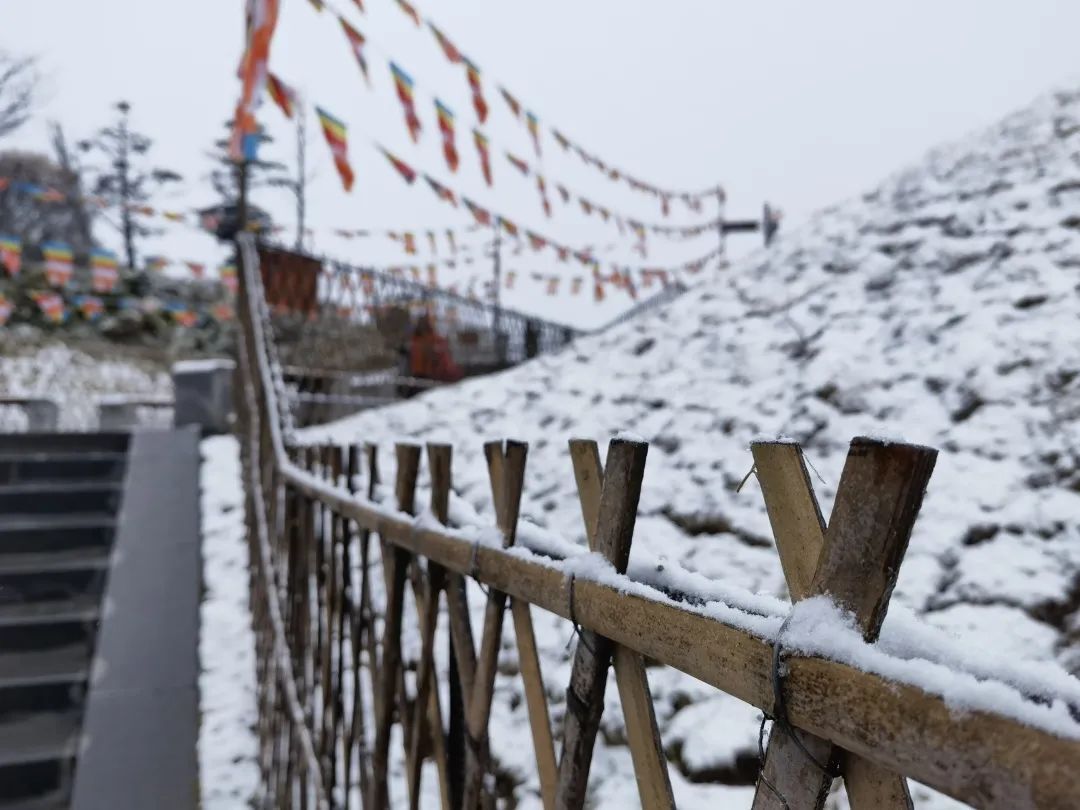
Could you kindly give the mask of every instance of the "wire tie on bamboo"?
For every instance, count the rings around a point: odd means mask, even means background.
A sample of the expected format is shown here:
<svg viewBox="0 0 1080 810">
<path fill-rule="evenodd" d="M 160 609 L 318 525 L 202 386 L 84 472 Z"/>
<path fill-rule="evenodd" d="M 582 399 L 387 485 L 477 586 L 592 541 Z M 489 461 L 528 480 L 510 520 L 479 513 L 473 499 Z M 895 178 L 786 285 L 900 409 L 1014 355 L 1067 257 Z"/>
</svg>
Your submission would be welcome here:
<svg viewBox="0 0 1080 810">
<path fill-rule="evenodd" d="M 792 740 L 810 762 L 828 777 L 835 778 L 840 776 L 838 763 L 822 763 L 809 751 L 788 719 L 783 689 L 783 643 L 782 638 L 789 625 L 793 614 L 789 613 L 782 623 L 776 634 L 772 647 L 771 683 L 773 695 L 773 711 L 771 715 L 767 712 L 763 712 L 758 734 L 759 772 L 761 781 L 779 800 L 786 810 L 791 810 L 787 799 L 765 775 L 765 764 L 766 758 L 764 740 L 766 721 L 772 720 L 775 726 L 783 728 Z"/>
<path fill-rule="evenodd" d="M 468 574 L 477 584 L 486 596 L 490 596 L 490 590 L 479 578 L 479 562 L 478 558 L 480 541 L 476 540 L 472 544 L 470 555 L 469 570 Z"/>
<path fill-rule="evenodd" d="M 568 640 L 564 649 L 568 651 L 576 636 L 581 642 L 591 652 L 595 652 L 592 646 L 587 640 L 576 619 L 575 606 L 575 590 L 576 574 L 572 572 L 568 575 L 567 588 L 567 614 L 572 626 L 572 633 Z"/>
</svg>

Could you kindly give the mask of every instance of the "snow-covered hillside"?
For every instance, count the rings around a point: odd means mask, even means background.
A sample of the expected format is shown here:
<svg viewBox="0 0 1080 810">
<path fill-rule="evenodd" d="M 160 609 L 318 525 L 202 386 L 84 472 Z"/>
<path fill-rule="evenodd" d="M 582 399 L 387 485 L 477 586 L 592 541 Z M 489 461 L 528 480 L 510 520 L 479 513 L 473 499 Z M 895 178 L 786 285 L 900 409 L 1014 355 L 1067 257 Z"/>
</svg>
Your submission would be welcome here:
<svg viewBox="0 0 1080 810">
<path fill-rule="evenodd" d="M 932 445 L 941 451 L 893 601 L 924 615 L 927 622 L 1020 658 L 1058 662 L 1075 674 L 1080 672 L 1080 122 L 1080 88 L 1051 94 L 980 134 L 936 151 L 866 195 L 821 213 L 804 229 L 699 285 L 664 310 L 500 375 L 469 382 L 305 433 L 305 439 L 376 440 L 388 451 L 393 438 L 450 440 L 455 446 L 454 489 L 483 512 L 492 511 L 481 445 L 487 437 L 516 437 L 530 442 L 523 516 L 584 544 L 566 440 L 577 435 L 604 439 L 628 429 L 652 442 L 634 544 L 636 552 L 666 557 L 717 580 L 781 596 L 785 589 L 759 491 L 753 482 L 735 491 L 753 463 L 747 446 L 754 437 L 784 435 L 800 439 L 819 475 L 815 483 L 827 516 L 849 440 L 858 434 L 885 435 Z M 663 736 L 675 759 L 681 796 L 732 798 L 729 806 L 747 806 L 744 789 L 688 782 L 739 782 L 747 771 L 738 760 L 755 756 L 756 726 L 725 698 L 685 677 L 650 670 Z M 545 648 L 554 700 L 565 686 L 565 628 L 553 621 Z M 618 777 L 625 749 L 604 745 L 593 780 Z M 616 703 L 604 722 L 621 723 Z"/>
</svg>

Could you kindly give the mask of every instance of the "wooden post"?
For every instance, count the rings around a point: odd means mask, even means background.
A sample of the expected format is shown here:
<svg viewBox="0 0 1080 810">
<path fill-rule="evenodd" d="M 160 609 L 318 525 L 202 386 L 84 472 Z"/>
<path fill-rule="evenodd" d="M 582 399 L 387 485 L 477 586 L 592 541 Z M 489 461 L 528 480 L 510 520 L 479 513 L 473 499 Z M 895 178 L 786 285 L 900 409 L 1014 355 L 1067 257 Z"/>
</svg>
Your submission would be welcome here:
<svg viewBox="0 0 1080 810">
<path fill-rule="evenodd" d="M 483 794 L 483 781 L 489 767 L 488 727 L 506 600 L 505 593 L 492 588 L 488 593 L 483 633 L 473 675 L 471 695 L 466 704 L 468 744 L 466 755 L 466 772 L 463 807 L 467 810 L 476 810 Z M 502 534 L 504 548 L 514 545 L 527 453 L 527 444 L 510 440 L 506 442 L 489 442 L 484 445 L 499 527 Z"/>
<path fill-rule="evenodd" d="M 751 447 L 770 520 L 793 601 L 828 593 L 842 608 L 852 613 L 867 642 L 876 641 L 937 453 L 926 447 L 858 438 L 851 443 L 828 528 L 823 523 L 799 446 L 789 443 L 756 443 Z M 753 805 L 754 810 L 821 810 L 841 752 L 824 739 L 775 722 Z M 853 810 L 909 810 L 912 806 L 904 778 L 852 756 L 844 764 Z"/>
<path fill-rule="evenodd" d="M 557 807 L 578 810 L 584 806 L 592 754 L 604 704 L 608 668 L 614 645 L 610 640 L 583 629 L 576 646 L 567 696 L 567 707 L 564 724 L 563 747 L 559 763 Z M 646 443 L 615 438 L 610 443 L 595 528 L 595 549 L 611 563 L 617 573 L 626 573 L 648 447 Z"/>
<path fill-rule="evenodd" d="M 383 549 L 388 587 L 381 661 L 379 672 L 374 751 L 370 803 L 373 810 L 388 810 L 388 772 L 389 742 L 401 665 L 401 626 L 404 592 L 409 554 L 397 546 L 384 542 Z M 415 445 L 397 444 L 396 449 L 397 465 L 396 496 L 399 510 L 413 515 L 415 506 L 415 490 L 420 458 L 420 447 Z"/>
<path fill-rule="evenodd" d="M 675 803 L 642 655 L 622 645 L 615 645 L 613 661 L 642 810 L 674 810 Z M 598 551 L 596 533 L 604 481 L 597 444 L 590 440 L 570 440 L 570 452 L 590 551 Z"/>
</svg>

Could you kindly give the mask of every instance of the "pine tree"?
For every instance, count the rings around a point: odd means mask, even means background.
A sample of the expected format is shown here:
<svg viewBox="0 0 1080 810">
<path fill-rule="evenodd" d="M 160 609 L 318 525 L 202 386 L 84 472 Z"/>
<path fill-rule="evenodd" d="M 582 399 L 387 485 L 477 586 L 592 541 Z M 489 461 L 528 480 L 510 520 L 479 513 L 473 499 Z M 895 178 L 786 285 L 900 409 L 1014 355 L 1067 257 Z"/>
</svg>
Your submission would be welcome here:
<svg viewBox="0 0 1080 810">
<path fill-rule="evenodd" d="M 122 234 L 128 267 L 137 268 L 136 239 L 158 234 L 161 230 L 146 223 L 152 212 L 151 203 L 156 193 L 163 187 L 182 180 L 180 175 L 168 169 L 148 166 L 148 157 L 153 141 L 147 136 L 132 129 L 130 125 L 130 104 L 124 100 L 115 104 L 119 114 L 115 123 L 100 130 L 95 137 L 78 143 L 82 152 L 97 154 L 106 161 L 105 165 L 92 168 L 93 181 L 91 188 L 94 195 L 103 199 L 117 219 L 104 218 Z"/>
</svg>

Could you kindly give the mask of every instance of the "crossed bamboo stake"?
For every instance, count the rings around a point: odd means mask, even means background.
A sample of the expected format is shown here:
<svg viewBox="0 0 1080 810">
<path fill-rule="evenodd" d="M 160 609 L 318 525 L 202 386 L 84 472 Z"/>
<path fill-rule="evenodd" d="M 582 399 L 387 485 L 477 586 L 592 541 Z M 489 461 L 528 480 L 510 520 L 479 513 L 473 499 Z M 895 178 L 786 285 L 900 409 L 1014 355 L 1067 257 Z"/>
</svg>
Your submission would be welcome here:
<svg viewBox="0 0 1080 810">
<path fill-rule="evenodd" d="M 544 810 L 580 810 L 584 805 L 593 749 L 600 722 L 609 665 L 614 664 L 641 805 L 648 810 L 674 809 L 675 805 L 641 654 L 582 628 L 579 632 L 568 689 L 561 755 L 557 761 L 529 604 L 493 588 L 488 591 L 479 651 L 474 644 L 463 576 L 428 561 L 426 577 L 408 551 L 383 543 L 387 606 L 375 694 L 375 743 L 367 794 L 371 808 L 386 809 L 389 735 L 395 707 L 404 730 L 409 807 L 418 808 L 421 761 L 430 752 L 439 767 L 441 805 L 448 810 L 477 810 L 490 800 L 484 781 L 491 768 L 488 729 L 506 602 L 509 597 Z M 853 615 L 867 642 L 876 640 L 936 455 L 933 449 L 858 438 L 852 442 L 829 525 L 824 524 L 799 445 L 780 442 L 754 443 L 752 453 L 792 601 L 826 593 Z M 843 774 L 854 810 L 899 810 L 912 807 L 904 778 L 833 746 L 827 741 L 791 727 L 782 714 L 774 725 L 753 806 L 757 810 L 820 810 L 835 775 Z M 602 470 L 596 442 L 573 439 L 570 449 L 589 549 L 603 555 L 621 575 L 627 567 L 647 449 L 646 443 L 614 439 Z M 511 441 L 485 444 L 492 493 L 503 549 L 515 542 L 527 451 L 526 444 Z M 441 592 L 446 594 L 454 668 L 464 705 L 464 758 L 444 735 L 434 676 L 434 640 Z M 411 580 L 421 622 L 422 650 L 414 702 L 408 705 L 399 655 L 405 581 Z M 447 445 L 428 445 L 433 512 L 441 523 L 447 523 L 451 450 Z M 413 514 L 420 447 L 398 445 L 398 508 Z M 574 577 L 564 579 L 568 616 L 574 619 Z M 450 762 L 456 758 L 464 767 L 462 781 Z"/>
</svg>

